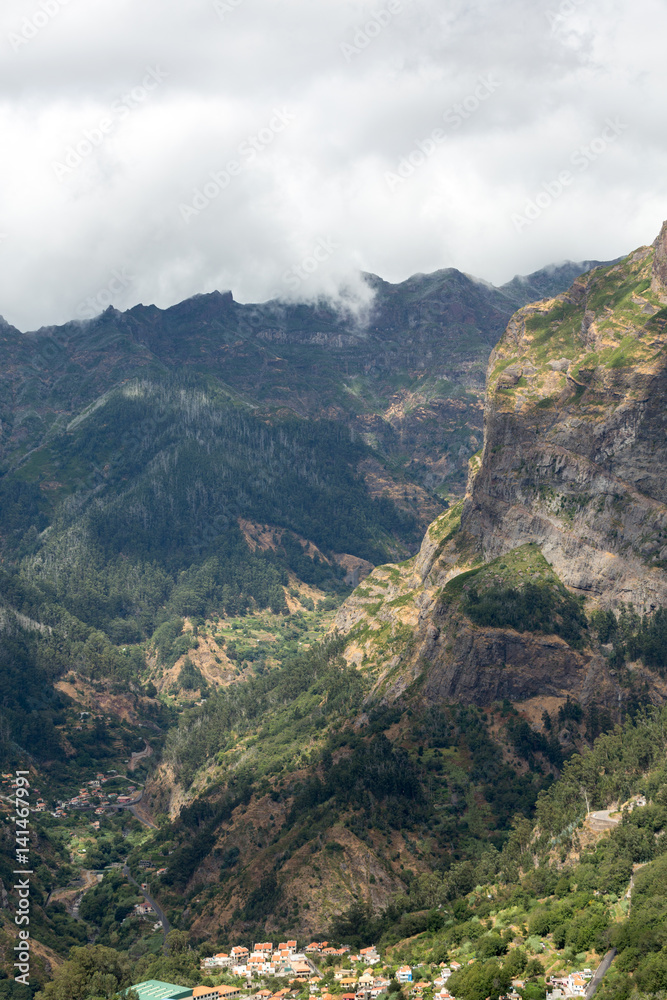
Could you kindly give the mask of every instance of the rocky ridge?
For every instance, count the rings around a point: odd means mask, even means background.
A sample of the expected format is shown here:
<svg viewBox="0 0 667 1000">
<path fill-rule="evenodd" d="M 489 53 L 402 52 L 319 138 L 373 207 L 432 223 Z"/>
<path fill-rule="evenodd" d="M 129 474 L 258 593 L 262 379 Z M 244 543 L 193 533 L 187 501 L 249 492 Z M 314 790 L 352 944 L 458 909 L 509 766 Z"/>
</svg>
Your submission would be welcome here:
<svg viewBox="0 0 667 1000">
<path fill-rule="evenodd" d="M 405 563 L 377 568 L 340 610 L 335 626 L 349 637 L 346 658 L 374 676 L 374 693 L 390 702 L 409 689 L 419 690 L 429 701 L 461 700 L 486 705 L 498 699 L 523 700 L 539 695 L 599 702 L 614 710 L 628 696 L 607 656 L 594 642 L 573 644 L 556 635 L 475 625 L 464 611 L 469 579 L 481 572 L 495 586 L 522 586 L 535 581 L 556 591 L 564 585 L 586 598 L 587 606 L 619 608 L 626 603 L 644 611 L 667 604 L 667 499 L 664 473 L 667 445 L 665 409 L 667 344 L 666 224 L 653 246 L 641 248 L 622 261 L 578 278 L 565 294 L 522 308 L 514 315 L 489 361 L 483 450 L 471 460 L 467 496 L 430 525 L 418 555 Z M 664 681 L 636 663 L 634 679 L 658 702 L 667 695 Z"/>
</svg>

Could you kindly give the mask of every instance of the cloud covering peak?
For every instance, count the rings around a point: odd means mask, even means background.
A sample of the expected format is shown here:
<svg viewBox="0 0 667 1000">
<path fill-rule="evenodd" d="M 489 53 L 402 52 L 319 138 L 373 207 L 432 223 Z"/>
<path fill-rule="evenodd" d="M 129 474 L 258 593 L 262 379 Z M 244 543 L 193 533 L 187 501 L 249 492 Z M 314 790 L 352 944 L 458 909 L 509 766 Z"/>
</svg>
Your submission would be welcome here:
<svg viewBox="0 0 667 1000">
<path fill-rule="evenodd" d="M 346 290 L 350 302 L 363 302 L 362 269 L 394 281 L 451 265 L 498 283 L 554 260 L 614 257 L 652 239 L 667 213 L 666 69 L 663 50 L 667 9 L 655 0 L 451 0 L 446 5 L 430 0 L 141 0 L 11 0 L 0 11 L 2 156 L 0 160 L 0 312 L 21 329 L 68 320 L 111 303 L 121 309 L 140 301 L 165 306 L 199 292 L 230 288 L 239 301 L 260 301 L 277 295 L 308 300 Z"/>
</svg>

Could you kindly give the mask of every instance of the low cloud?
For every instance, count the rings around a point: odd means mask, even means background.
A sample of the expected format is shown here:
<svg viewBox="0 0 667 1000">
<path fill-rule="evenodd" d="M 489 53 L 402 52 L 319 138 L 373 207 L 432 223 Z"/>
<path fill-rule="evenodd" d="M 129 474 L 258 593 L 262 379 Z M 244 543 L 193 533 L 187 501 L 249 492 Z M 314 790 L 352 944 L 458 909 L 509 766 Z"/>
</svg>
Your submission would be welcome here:
<svg viewBox="0 0 667 1000">
<path fill-rule="evenodd" d="M 368 292 L 359 274 L 366 269 L 393 281 L 451 265 L 497 283 L 560 259 L 612 258 L 654 238 L 667 211 L 667 134 L 663 96 L 667 82 L 663 48 L 667 11 L 657 0 L 453 0 L 444 7 L 433 0 L 287 0 L 279 5 L 267 0 L 143 0 L 8 0 L 0 14 L 3 155 L 0 161 L 0 313 L 22 330 L 67 320 L 102 298 L 123 309 L 141 301 L 166 306 L 199 292 L 230 289 L 239 301 L 333 298 L 362 311 Z M 572 155 L 598 141 L 586 170 L 572 162 Z M 598 153 L 609 120 L 624 124 Z"/>
</svg>

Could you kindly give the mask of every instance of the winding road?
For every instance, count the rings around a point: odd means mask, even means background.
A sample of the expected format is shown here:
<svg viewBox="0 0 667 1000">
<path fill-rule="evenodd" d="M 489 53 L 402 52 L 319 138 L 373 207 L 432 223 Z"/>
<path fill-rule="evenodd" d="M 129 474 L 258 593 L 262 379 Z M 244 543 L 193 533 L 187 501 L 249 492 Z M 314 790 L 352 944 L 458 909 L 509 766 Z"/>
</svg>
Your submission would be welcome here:
<svg viewBox="0 0 667 1000">
<path fill-rule="evenodd" d="M 130 802 L 120 804 L 114 804 L 113 807 L 118 810 L 122 810 L 126 809 L 130 811 L 133 816 L 141 823 L 151 829 L 157 829 L 157 825 L 141 816 L 137 811 L 135 807 L 142 800 L 143 792 L 141 792 L 138 796 Z"/>
<path fill-rule="evenodd" d="M 133 771 L 138 763 L 143 759 L 153 754 L 153 750 L 148 741 L 149 740 L 144 739 L 145 746 L 143 750 L 139 752 L 132 752 L 128 767 L 128 771 Z"/>
<path fill-rule="evenodd" d="M 607 810 L 602 810 L 589 813 L 588 819 L 591 829 L 595 832 L 601 832 L 612 829 L 618 825 L 619 821 L 617 809 Z"/>
</svg>

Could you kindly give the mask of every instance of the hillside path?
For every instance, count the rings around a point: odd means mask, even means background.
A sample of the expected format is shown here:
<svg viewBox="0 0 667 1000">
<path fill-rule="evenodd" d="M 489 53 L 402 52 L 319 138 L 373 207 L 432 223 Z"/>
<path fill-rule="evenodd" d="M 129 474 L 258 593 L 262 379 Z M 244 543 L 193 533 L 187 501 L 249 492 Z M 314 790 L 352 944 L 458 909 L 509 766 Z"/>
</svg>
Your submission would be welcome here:
<svg viewBox="0 0 667 1000">
<path fill-rule="evenodd" d="M 164 937 L 163 952 L 166 953 L 166 942 L 167 936 L 171 928 L 165 913 L 156 901 L 146 892 L 132 876 L 128 866 L 124 865 L 122 870 L 128 881 L 136 887 L 156 913 L 162 925 Z"/>
</svg>

